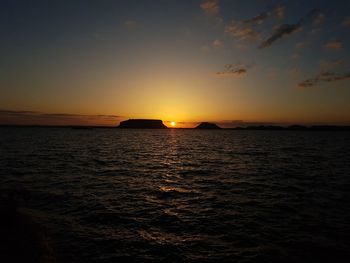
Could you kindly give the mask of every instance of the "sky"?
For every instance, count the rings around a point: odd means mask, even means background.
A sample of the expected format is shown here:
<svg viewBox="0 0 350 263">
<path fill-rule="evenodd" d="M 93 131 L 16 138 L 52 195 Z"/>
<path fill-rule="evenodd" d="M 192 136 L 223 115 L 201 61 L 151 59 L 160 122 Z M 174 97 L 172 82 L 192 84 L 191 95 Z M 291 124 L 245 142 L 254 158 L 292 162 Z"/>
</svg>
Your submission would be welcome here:
<svg viewBox="0 0 350 263">
<path fill-rule="evenodd" d="M 316 1 L 308 0 L 278 1 L 252 0 L 248 1 L 222 0 L 163 0 L 135 1 L 101 0 L 39 1 L 1 0 L 0 5 L 0 124 L 87 125 L 117 125 L 122 120 L 133 118 L 162 119 L 168 126 L 171 120 L 177 122 L 176 127 L 192 127 L 202 121 L 214 122 L 224 127 L 230 127 L 260 124 L 327 124 L 350 125 L 350 1 Z"/>
</svg>

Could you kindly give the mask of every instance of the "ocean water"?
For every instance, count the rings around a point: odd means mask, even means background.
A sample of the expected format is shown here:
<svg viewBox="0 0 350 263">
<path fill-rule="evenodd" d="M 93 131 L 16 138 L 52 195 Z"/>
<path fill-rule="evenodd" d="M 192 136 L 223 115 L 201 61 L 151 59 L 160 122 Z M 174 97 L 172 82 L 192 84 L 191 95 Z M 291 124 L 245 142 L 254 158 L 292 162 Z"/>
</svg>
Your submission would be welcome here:
<svg viewBox="0 0 350 263">
<path fill-rule="evenodd" d="M 52 128 L 0 128 L 0 189 L 16 194 L 21 207 L 46 229 L 50 244 L 59 262 L 119 262 L 127 260 L 133 262 L 350 262 L 350 132 L 274 131 L 246 131 L 224 130 L 213 131 L 185 130 L 129 130 L 107 129 L 80 130 Z"/>
</svg>

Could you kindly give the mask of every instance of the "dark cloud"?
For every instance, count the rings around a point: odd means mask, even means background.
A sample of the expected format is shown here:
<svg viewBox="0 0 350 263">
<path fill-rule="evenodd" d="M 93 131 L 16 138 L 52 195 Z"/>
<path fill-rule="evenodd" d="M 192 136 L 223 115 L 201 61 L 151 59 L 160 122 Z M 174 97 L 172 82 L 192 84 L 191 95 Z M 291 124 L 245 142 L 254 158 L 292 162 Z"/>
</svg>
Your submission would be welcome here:
<svg viewBox="0 0 350 263">
<path fill-rule="evenodd" d="M 112 115 L 90 115 L 78 114 L 60 113 L 40 113 L 39 116 L 47 117 L 60 118 L 119 118 L 122 116 Z"/>
<path fill-rule="evenodd" d="M 8 110 L 0 110 L 0 114 L 16 115 L 24 115 L 39 114 L 38 112 L 32 111 L 24 111 Z"/>
<path fill-rule="evenodd" d="M 300 19 L 297 23 L 293 24 L 284 24 L 279 26 L 275 28 L 273 34 L 260 44 L 259 47 L 261 49 L 271 46 L 275 41 L 285 36 L 291 35 L 291 34 L 300 30 L 304 24 L 314 17 L 319 14 L 319 10 L 313 9 L 315 10 L 310 11 L 306 16 Z"/>
<path fill-rule="evenodd" d="M 247 65 L 237 64 L 238 65 L 230 64 L 226 64 L 224 70 L 217 72 L 216 73 L 217 76 L 228 77 L 240 77 L 245 76 L 248 70 L 251 66 Z"/>
<path fill-rule="evenodd" d="M 303 81 L 299 83 L 297 87 L 302 89 L 309 88 L 316 86 L 320 83 L 325 82 L 330 82 L 342 80 L 350 79 L 350 72 L 346 73 L 337 73 L 328 71 L 326 72 L 322 72 L 318 74 L 314 77 Z"/>
<path fill-rule="evenodd" d="M 255 25 L 259 25 L 263 23 L 265 20 L 274 15 L 277 19 L 282 19 L 284 18 L 285 6 L 277 6 L 270 11 L 262 12 L 254 17 L 243 21 L 243 23 Z"/>
<path fill-rule="evenodd" d="M 272 43 L 281 38 L 284 36 L 290 35 L 300 29 L 300 25 L 298 24 L 291 25 L 287 24 L 285 24 L 276 28 L 272 36 L 271 36 L 262 43 L 260 43 L 262 44 L 258 47 L 262 49 L 263 48 L 269 47 Z"/>
<path fill-rule="evenodd" d="M 245 20 L 242 22 L 249 24 L 261 24 L 271 15 L 267 12 L 262 12 L 264 13 L 261 13 L 254 17 L 250 19 Z"/>
<path fill-rule="evenodd" d="M 266 126 L 275 125 L 279 125 L 279 123 L 267 122 L 256 122 L 240 120 L 226 120 L 218 122 L 217 123 L 220 127 L 227 128 L 243 127 L 254 126 L 259 126 L 263 125 Z"/>
<path fill-rule="evenodd" d="M 279 19 L 284 19 L 284 14 L 285 6 L 276 6 L 275 8 L 269 11 L 264 11 L 253 17 L 242 21 L 232 21 L 225 26 L 225 32 L 239 41 L 261 41 L 261 34 L 257 27 L 262 24 L 266 20 L 272 16 L 274 16 Z"/>
<path fill-rule="evenodd" d="M 346 17 L 346 19 L 345 17 L 342 23 L 342 26 L 346 27 L 350 27 L 350 17 Z"/>
<path fill-rule="evenodd" d="M 104 124 L 108 125 L 110 124 L 114 124 L 120 119 L 124 117 L 115 115 L 89 115 L 81 114 L 59 113 L 46 113 L 34 111 L 28 111 L 6 110 L 0 110 L 0 124 L 29 124 L 58 125 L 75 125 L 86 124 L 95 125 Z"/>
<path fill-rule="evenodd" d="M 311 79 L 308 79 L 303 81 L 299 83 L 298 84 L 298 88 L 305 89 L 305 88 L 309 88 L 315 86 L 315 82 Z"/>
</svg>

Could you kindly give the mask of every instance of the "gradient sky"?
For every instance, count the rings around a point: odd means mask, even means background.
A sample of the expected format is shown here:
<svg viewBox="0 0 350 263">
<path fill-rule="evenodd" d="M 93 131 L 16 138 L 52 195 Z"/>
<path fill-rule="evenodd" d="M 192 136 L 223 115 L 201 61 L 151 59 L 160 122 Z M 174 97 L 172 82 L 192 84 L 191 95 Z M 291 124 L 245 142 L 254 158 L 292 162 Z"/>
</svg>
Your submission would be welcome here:
<svg viewBox="0 0 350 263">
<path fill-rule="evenodd" d="M 201 121 L 214 121 L 226 127 L 239 125 L 260 123 L 287 124 L 291 123 L 310 124 L 350 124 L 350 1 L 264 1 L 204 0 L 114 1 L 110 0 L 30 1 L 3 0 L 0 4 L 0 124 L 76 124 L 115 125 L 121 120 L 132 118 L 159 118 L 165 121 L 176 121 L 179 127 L 190 127 Z"/>
</svg>

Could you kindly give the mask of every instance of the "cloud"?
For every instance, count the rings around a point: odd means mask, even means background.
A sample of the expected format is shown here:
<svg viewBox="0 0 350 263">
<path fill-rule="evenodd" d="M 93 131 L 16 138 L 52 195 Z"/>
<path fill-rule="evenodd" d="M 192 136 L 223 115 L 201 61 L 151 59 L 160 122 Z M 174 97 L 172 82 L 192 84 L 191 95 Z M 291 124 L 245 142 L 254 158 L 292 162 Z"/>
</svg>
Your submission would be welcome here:
<svg viewBox="0 0 350 263">
<path fill-rule="evenodd" d="M 259 48 L 262 49 L 270 46 L 277 40 L 283 37 L 283 36 L 287 36 L 293 33 L 298 31 L 301 27 L 299 24 L 289 25 L 290 24 L 285 24 L 280 26 L 275 29 L 273 34 L 268 38 L 260 44 Z"/>
<path fill-rule="evenodd" d="M 321 28 L 313 28 L 310 32 L 311 35 L 315 35 L 319 33 L 321 30 Z"/>
<path fill-rule="evenodd" d="M 205 53 L 210 51 L 210 47 L 208 45 L 204 45 L 200 47 L 200 49 L 202 52 L 206 52 Z"/>
<path fill-rule="evenodd" d="M 0 110 L 0 114 L 16 115 L 25 115 L 38 114 L 38 112 L 32 111 L 24 111 L 8 110 Z"/>
<path fill-rule="evenodd" d="M 261 34 L 257 28 L 259 26 L 266 20 L 274 15 L 278 19 L 283 19 L 284 15 L 285 7 L 283 6 L 276 6 L 275 8 L 269 11 L 264 11 L 253 17 L 245 20 L 239 21 L 232 21 L 225 26 L 225 32 L 232 37 L 236 38 L 236 40 L 241 41 L 261 41 Z"/>
<path fill-rule="evenodd" d="M 0 110 L 0 124 L 14 124 L 37 125 L 114 125 L 123 117 L 116 115 L 89 115 L 81 114 L 59 113 L 46 113 L 34 111 L 28 111 L 6 110 Z"/>
<path fill-rule="evenodd" d="M 273 79 L 280 75 L 280 69 L 275 67 L 270 68 L 266 69 L 266 72 L 265 73 L 267 78 L 272 79 Z"/>
<path fill-rule="evenodd" d="M 267 19 L 273 15 L 278 19 L 283 19 L 284 17 L 285 10 L 285 6 L 276 6 L 273 10 L 259 13 L 259 14 L 254 17 L 243 21 L 243 23 L 254 25 L 260 25 Z"/>
<path fill-rule="evenodd" d="M 295 44 L 295 47 L 298 49 L 303 49 L 307 47 L 308 45 L 308 43 L 306 42 L 299 42 Z"/>
<path fill-rule="evenodd" d="M 263 23 L 270 15 L 268 12 L 265 12 L 261 13 L 254 17 L 250 19 L 245 20 L 242 22 L 249 24 L 255 24 L 259 25 Z"/>
<path fill-rule="evenodd" d="M 303 81 L 299 83 L 298 83 L 297 87 L 301 89 L 304 89 L 312 87 L 315 85 L 314 81 L 310 79 L 308 79 Z"/>
<path fill-rule="evenodd" d="M 299 67 L 295 67 L 293 68 L 292 68 L 288 70 L 287 69 L 287 73 L 290 77 L 294 78 L 299 77 L 302 71 L 301 70 Z"/>
<path fill-rule="evenodd" d="M 222 71 L 216 72 L 216 76 L 225 77 L 241 77 L 245 76 L 248 70 L 251 66 L 247 65 L 237 64 L 238 65 L 231 64 L 227 64 Z"/>
<path fill-rule="evenodd" d="M 126 22 L 125 20 L 124 26 L 128 29 L 134 29 L 138 27 L 139 25 L 137 21 L 133 20 L 127 20 Z"/>
<path fill-rule="evenodd" d="M 212 46 L 217 49 L 218 48 L 222 47 L 223 46 L 223 42 L 217 39 L 213 41 Z"/>
<path fill-rule="evenodd" d="M 315 17 L 313 21 L 313 26 L 316 27 L 320 27 L 324 24 L 326 17 L 323 13 L 320 13 L 316 16 Z"/>
<path fill-rule="evenodd" d="M 254 41 L 260 38 L 260 33 L 251 27 L 246 25 L 244 24 L 246 23 L 232 21 L 230 24 L 225 27 L 225 33 L 226 33 L 235 38 L 239 41 Z"/>
<path fill-rule="evenodd" d="M 344 27 L 350 27 L 350 17 L 347 17 L 343 20 L 342 25 Z"/>
<path fill-rule="evenodd" d="M 331 41 L 330 41 L 323 46 L 325 49 L 330 50 L 340 50 L 342 47 L 342 42 L 339 40 L 333 40 Z"/>
<path fill-rule="evenodd" d="M 224 120 L 216 123 L 219 125 L 221 126 L 219 127 L 228 128 L 243 127 L 254 126 L 260 126 L 265 125 L 263 126 L 279 125 L 278 123 L 270 122 L 258 122 L 239 120 Z"/>
<path fill-rule="evenodd" d="M 218 0 L 207 0 L 207 1 L 201 4 L 200 6 L 201 8 L 206 14 L 211 15 L 215 15 L 219 14 L 220 9 L 219 2 Z"/>
<path fill-rule="evenodd" d="M 284 19 L 285 15 L 285 6 L 278 6 L 274 9 L 274 13 L 276 17 L 276 18 L 281 20 Z"/>
<path fill-rule="evenodd" d="M 302 56 L 298 53 L 294 53 L 289 57 L 290 59 L 296 61 L 294 60 L 299 60 L 301 57 Z"/>
<path fill-rule="evenodd" d="M 336 59 L 338 60 L 321 60 L 320 63 L 320 69 L 322 72 L 327 71 L 333 70 L 340 67 L 344 65 L 344 60 L 340 59 Z"/>
<path fill-rule="evenodd" d="M 301 89 L 311 88 L 323 82 L 331 82 L 343 80 L 350 79 L 350 72 L 346 73 L 337 73 L 333 72 L 328 71 L 319 73 L 314 77 L 303 81 L 299 83 L 298 83 L 297 87 Z"/>
<path fill-rule="evenodd" d="M 319 14 L 319 10 L 313 9 L 315 10 L 310 11 L 307 15 L 300 19 L 297 23 L 293 24 L 284 24 L 279 26 L 274 29 L 274 31 L 270 37 L 269 37 L 260 44 L 259 47 L 261 49 L 271 46 L 274 42 L 281 38 L 285 36 L 291 35 L 293 33 L 300 31 L 305 23 Z"/>
</svg>

